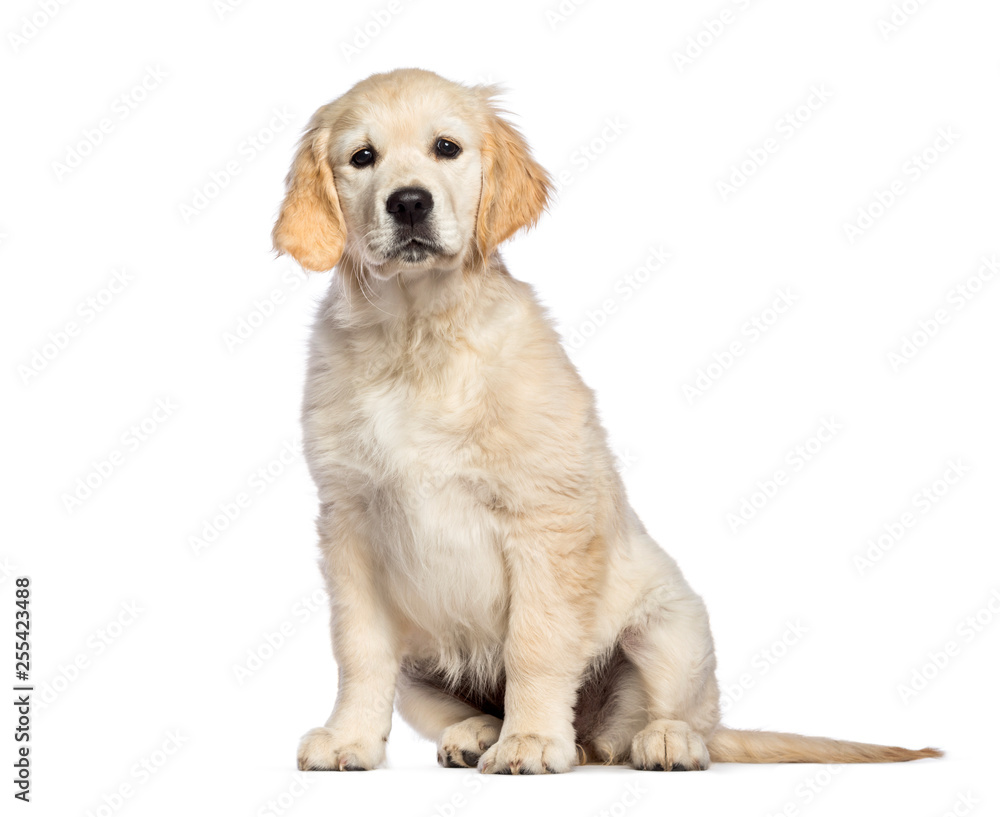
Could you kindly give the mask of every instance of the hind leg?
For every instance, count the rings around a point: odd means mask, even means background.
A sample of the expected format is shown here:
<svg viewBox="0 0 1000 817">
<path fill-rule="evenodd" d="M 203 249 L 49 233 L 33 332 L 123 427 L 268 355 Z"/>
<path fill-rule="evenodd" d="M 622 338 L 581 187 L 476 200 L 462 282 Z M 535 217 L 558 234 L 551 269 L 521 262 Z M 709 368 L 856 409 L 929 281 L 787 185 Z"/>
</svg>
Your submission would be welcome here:
<svg viewBox="0 0 1000 817">
<path fill-rule="evenodd" d="M 615 670 L 610 684 L 602 688 L 592 689 L 585 687 L 580 690 L 577 702 L 577 717 L 574 724 L 586 763 L 599 763 L 608 765 L 630 763 L 632 738 L 647 724 L 645 697 L 637 670 L 626 658 Z"/>
<path fill-rule="evenodd" d="M 487 714 L 458 698 L 443 688 L 426 679 L 415 678 L 403 671 L 397 685 L 397 708 L 406 721 L 420 734 L 437 743 L 437 758 L 440 765 L 447 767 L 464 767 L 475 768 L 482 753 L 498 740 L 502 723 L 500 718 Z"/>
<path fill-rule="evenodd" d="M 631 739 L 630 761 L 635 768 L 650 770 L 699 770 L 708 768 L 710 761 L 706 741 L 718 723 L 718 686 L 715 677 L 714 648 L 704 605 L 700 598 L 689 591 L 680 593 L 664 589 L 651 614 L 647 615 L 640 626 L 630 629 L 622 641 L 624 650 L 635 665 L 649 723 Z"/>
</svg>

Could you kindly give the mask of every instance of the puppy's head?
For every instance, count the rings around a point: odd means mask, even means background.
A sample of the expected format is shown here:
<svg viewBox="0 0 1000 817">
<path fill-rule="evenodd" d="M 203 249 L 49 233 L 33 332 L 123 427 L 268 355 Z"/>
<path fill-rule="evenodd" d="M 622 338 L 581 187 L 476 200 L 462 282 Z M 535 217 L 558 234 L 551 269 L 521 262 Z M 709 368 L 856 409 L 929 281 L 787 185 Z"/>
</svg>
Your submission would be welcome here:
<svg viewBox="0 0 1000 817">
<path fill-rule="evenodd" d="M 372 76 L 356 85 L 342 97 L 317 110 L 305 132 L 287 180 L 287 191 L 273 234 L 276 250 L 289 253 L 307 269 L 321 271 L 334 267 L 346 252 L 381 279 L 403 272 L 460 266 L 476 255 L 487 258 L 497 246 L 521 228 L 533 225 L 544 210 L 550 190 L 549 176 L 534 160 L 521 134 L 500 116 L 492 101 L 494 88 L 460 86 L 429 72 L 410 69 Z"/>
</svg>

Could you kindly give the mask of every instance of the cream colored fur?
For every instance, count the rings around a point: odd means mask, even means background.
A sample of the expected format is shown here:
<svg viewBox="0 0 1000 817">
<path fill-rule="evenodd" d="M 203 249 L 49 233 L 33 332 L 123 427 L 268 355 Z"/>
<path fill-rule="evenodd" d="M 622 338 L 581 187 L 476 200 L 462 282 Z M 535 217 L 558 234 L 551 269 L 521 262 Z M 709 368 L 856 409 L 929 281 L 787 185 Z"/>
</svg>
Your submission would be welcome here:
<svg viewBox="0 0 1000 817">
<path fill-rule="evenodd" d="M 274 234 L 275 246 L 314 270 L 338 269 L 314 327 L 303 416 L 306 455 L 320 496 L 321 567 L 332 599 L 332 639 L 340 674 L 335 707 L 326 724 L 305 734 L 297 756 L 300 769 L 369 769 L 383 762 L 394 703 L 417 731 L 438 742 L 439 762 L 497 773 L 563 772 L 584 759 L 652 769 L 705 769 L 711 760 L 857 762 L 910 759 L 935 754 L 779 734 L 734 732 L 720 727 L 713 644 L 705 606 L 630 508 L 589 391 L 573 367 L 530 287 L 511 277 L 496 250 L 500 243 L 537 220 L 548 200 L 549 180 L 517 132 L 494 108 L 492 88 L 461 86 L 424 71 L 403 70 L 371 77 L 316 113 L 301 143 Z M 400 257 L 408 232 L 394 223 L 385 203 L 394 190 L 417 185 L 435 202 L 425 225 L 433 251 Z M 374 150 L 375 163 L 357 168 L 350 160 L 365 148 Z M 435 152 L 442 137 L 461 147 L 454 159 Z"/>
</svg>

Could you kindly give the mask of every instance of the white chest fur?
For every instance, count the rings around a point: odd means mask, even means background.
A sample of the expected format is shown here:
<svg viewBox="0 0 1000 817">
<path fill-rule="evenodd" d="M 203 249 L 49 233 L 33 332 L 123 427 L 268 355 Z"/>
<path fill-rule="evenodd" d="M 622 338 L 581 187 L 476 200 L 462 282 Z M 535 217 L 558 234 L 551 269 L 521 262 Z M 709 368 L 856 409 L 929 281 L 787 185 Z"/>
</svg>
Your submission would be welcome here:
<svg viewBox="0 0 1000 817">
<path fill-rule="evenodd" d="M 506 615 L 507 584 L 501 549 L 501 520 L 485 499 L 481 483 L 480 453 L 469 438 L 467 402 L 480 399 L 475 364 L 460 360 L 461 377 L 452 372 L 425 386 L 401 378 L 379 377 L 340 393 L 305 422 L 313 446 L 322 450 L 325 467 L 340 468 L 339 490 L 355 490 L 366 499 L 366 530 L 383 592 L 408 626 L 418 650 L 449 664 L 475 654 L 493 651 L 502 642 Z M 440 383 L 450 384 L 443 392 Z"/>
</svg>

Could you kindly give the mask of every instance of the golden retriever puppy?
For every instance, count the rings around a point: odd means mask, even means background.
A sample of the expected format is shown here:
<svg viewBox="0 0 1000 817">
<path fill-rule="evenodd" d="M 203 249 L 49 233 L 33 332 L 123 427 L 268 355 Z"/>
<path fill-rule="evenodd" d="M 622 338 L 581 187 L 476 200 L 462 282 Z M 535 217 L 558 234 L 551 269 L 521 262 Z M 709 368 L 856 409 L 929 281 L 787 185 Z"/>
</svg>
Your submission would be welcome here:
<svg viewBox="0 0 1000 817">
<path fill-rule="evenodd" d="M 589 392 L 529 286 L 511 277 L 496 250 L 503 241 L 537 221 L 549 200 L 550 178 L 493 103 L 494 88 L 461 86 L 422 70 L 400 70 L 367 78 L 313 115 L 294 161 L 273 235 L 275 246 L 310 270 L 338 269 L 314 326 L 303 413 L 305 452 L 322 503 L 318 522 L 322 569 L 332 602 L 332 640 L 339 673 L 336 704 L 325 725 L 307 732 L 298 748 L 298 768 L 310 770 L 368 770 L 383 762 L 394 703 L 416 731 L 437 742 L 440 763 L 507 775 L 564 772 L 583 759 L 653 770 L 704 770 L 712 761 L 868 762 L 906 760 L 939 754 L 786 734 L 736 731 L 720 727 L 716 665 L 706 609 L 669 556 L 652 540 L 629 504 Z"/>
</svg>

